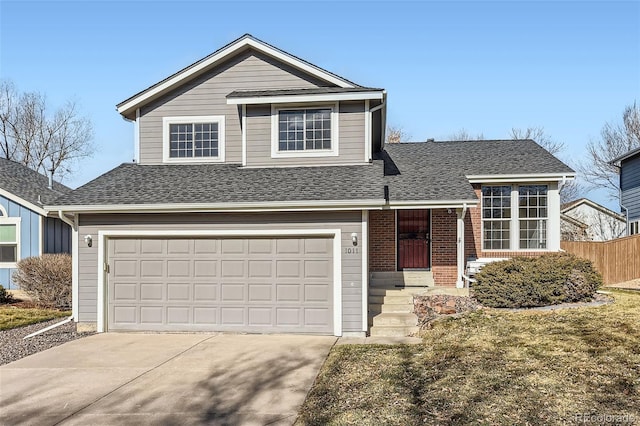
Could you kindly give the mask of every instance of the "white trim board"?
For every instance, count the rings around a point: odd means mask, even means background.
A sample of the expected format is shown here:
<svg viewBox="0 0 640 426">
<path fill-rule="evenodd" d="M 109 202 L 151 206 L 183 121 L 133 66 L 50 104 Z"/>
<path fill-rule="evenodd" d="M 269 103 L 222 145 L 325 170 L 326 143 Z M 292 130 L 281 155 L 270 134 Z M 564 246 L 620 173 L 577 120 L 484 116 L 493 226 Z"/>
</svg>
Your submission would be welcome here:
<svg viewBox="0 0 640 426">
<path fill-rule="evenodd" d="M 308 102 L 352 101 L 359 100 L 380 100 L 384 97 L 382 92 L 344 92 L 342 93 L 308 94 L 300 95 L 286 95 L 264 96 L 227 98 L 227 104 L 236 105 L 259 104 L 276 104 L 285 103 Z"/>
<path fill-rule="evenodd" d="M 333 200 L 277 202 L 235 203 L 214 203 L 170 204 L 92 205 L 46 206 L 50 210 L 72 212 L 89 212 L 93 213 L 108 212 L 142 212 L 146 213 L 161 212 L 242 212 L 259 211 L 263 212 L 278 211 L 315 211 L 338 210 L 349 210 L 365 208 L 372 209 L 382 209 L 385 203 L 384 199 L 360 200 L 359 201 L 343 200 Z"/>
<path fill-rule="evenodd" d="M 40 207 L 31 203 L 16 195 L 1 188 L 0 189 L 0 195 L 18 204 L 43 216 L 47 216 L 47 212 L 44 207 Z"/>
<path fill-rule="evenodd" d="M 575 173 L 560 174 L 556 173 L 544 173 L 540 174 L 516 174 L 494 175 L 467 175 L 466 177 L 470 183 L 509 183 L 532 182 L 538 182 L 543 181 L 547 182 L 554 181 L 559 181 L 572 180 L 576 177 Z"/>
<path fill-rule="evenodd" d="M 151 99 L 165 93 L 205 72 L 240 51 L 249 47 L 327 82 L 343 88 L 351 88 L 355 85 L 348 81 L 265 43 L 249 35 L 245 35 L 221 49 L 180 71 L 163 81 L 152 86 L 117 105 L 118 112 L 126 117 L 131 111 L 143 105 Z"/>
<path fill-rule="evenodd" d="M 106 272 L 103 266 L 107 260 L 107 242 L 108 238 L 129 237 L 220 237 L 264 237 L 295 236 L 305 237 L 318 236 L 333 237 L 333 261 L 334 265 L 333 276 L 333 295 L 334 299 L 333 308 L 334 336 L 342 336 L 342 330 L 342 229 L 283 229 L 209 230 L 104 230 L 98 231 L 98 237 L 96 242 L 98 246 L 97 273 L 98 278 L 97 289 L 97 331 L 102 332 L 106 331 L 105 325 L 108 299 L 106 294 L 107 288 Z M 366 316 L 366 312 L 362 313 Z"/>
</svg>

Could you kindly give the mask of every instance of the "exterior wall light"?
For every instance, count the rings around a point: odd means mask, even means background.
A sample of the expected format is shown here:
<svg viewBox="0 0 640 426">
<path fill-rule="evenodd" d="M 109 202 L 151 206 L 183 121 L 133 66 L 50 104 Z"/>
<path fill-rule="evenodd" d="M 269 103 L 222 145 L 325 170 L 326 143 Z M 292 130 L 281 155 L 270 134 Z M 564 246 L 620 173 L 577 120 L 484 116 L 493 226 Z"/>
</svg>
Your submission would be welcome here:
<svg viewBox="0 0 640 426">
<path fill-rule="evenodd" d="M 358 244 L 358 240 L 357 233 L 352 233 L 351 235 L 353 246 L 357 246 Z"/>
<path fill-rule="evenodd" d="M 90 235 L 86 235 L 84 238 L 84 240 L 88 247 L 92 247 L 92 236 Z"/>
</svg>

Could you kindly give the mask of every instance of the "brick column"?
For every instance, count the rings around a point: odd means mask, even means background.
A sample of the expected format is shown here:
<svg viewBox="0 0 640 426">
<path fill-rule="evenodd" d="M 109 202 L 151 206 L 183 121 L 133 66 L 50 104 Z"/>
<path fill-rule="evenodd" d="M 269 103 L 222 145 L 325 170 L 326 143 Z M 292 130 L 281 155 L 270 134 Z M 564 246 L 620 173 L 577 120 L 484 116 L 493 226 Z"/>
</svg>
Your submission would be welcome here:
<svg viewBox="0 0 640 426">
<path fill-rule="evenodd" d="M 369 213 L 369 267 L 370 271 L 396 271 L 396 222 L 394 210 L 371 210 Z"/>
</svg>

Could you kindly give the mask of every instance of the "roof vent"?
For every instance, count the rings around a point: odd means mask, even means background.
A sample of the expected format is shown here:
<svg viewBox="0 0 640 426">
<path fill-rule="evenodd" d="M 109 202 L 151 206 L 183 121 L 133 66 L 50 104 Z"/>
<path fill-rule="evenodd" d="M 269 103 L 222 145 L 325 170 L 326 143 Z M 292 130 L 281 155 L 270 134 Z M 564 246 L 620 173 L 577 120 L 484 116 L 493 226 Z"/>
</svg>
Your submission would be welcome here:
<svg viewBox="0 0 640 426">
<path fill-rule="evenodd" d="M 427 142 L 435 142 L 435 139 L 433 138 L 429 138 L 428 137 Z"/>
<path fill-rule="evenodd" d="M 51 169 L 48 171 L 50 172 L 48 176 L 48 187 L 49 189 L 53 189 L 53 175 L 54 171 L 55 170 Z"/>
</svg>

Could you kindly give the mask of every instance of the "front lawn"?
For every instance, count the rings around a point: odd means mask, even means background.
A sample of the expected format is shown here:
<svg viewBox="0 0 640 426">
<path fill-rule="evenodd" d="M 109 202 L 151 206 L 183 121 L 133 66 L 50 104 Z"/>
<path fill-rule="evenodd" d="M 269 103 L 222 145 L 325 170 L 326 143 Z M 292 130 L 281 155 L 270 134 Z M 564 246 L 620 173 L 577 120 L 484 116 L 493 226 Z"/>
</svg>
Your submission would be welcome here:
<svg viewBox="0 0 640 426">
<path fill-rule="evenodd" d="M 49 309 L 29 308 L 23 308 L 10 305 L 2 305 L 0 308 L 0 331 L 5 330 L 45 321 L 60 317 L 67 317 L 71 315 L 71 311 L 62 311 Z"/>
<path fill-rule="evenodd" d="M 391 346 L 373 345 L 334 346 L 300 412 L 299 424 L 433 424 L 573 424 L 588 418 L 587 423 L 633 424 L 640 421 L 640 294 L 616 291 L 616 303 L 605 306 L 554 311 L 508 312 L 488 309 L 439 323 L 425 332 L 423 344 Z"/>
</svg>

